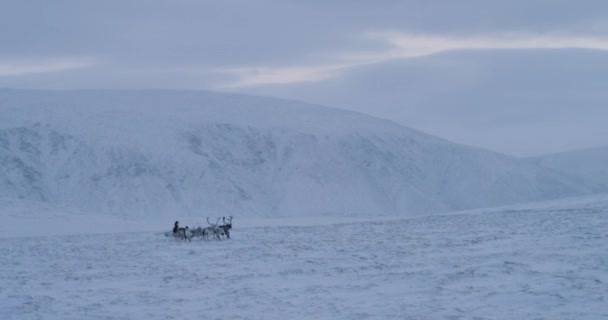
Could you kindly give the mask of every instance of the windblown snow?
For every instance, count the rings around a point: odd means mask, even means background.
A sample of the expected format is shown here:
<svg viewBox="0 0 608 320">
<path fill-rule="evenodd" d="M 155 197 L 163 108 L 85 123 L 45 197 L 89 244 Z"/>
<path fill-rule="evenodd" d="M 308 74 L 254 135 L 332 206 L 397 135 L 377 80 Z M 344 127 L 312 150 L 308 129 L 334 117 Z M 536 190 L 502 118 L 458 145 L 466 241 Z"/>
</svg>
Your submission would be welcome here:
<svg viewBox="0 0 608 320">
<path fill-rule="evenodd" d="M 385 121 L 360 114 L 283 100 L 206 92 L 168 91 L 70 91 L 65 92 L 0 90 L 0 202 L 16 199 L 46 203 L 56 208 L 69 208 L 86 212 L 109 213 L 123 217 L 164 216 L 198 216 L 239 214 L 255 216 L 298 216 L 314 214 L 363 215 L 411 215 L 500 205 L 581 195 L 605 191 L 606 187 L 506 156 L 456 144 Z"/>
<path fill-rule="evenodd" d="M 278 219 L 271 225 L 247 225 L 235 217 L 231 240 L 182 242 L 166 238 L 159 231 L 45 236 L 36 237 L 26 225 L 15 225 L 23 236 L 0 239 L 0 318 L 5 320 L 54 319 L 399 319 L 608 319 L 608 257 L 608 196 L 595 197 L 441 215 L 357 222 L 327 223 L 317 220 L 304 225 Z"/>
</svg>

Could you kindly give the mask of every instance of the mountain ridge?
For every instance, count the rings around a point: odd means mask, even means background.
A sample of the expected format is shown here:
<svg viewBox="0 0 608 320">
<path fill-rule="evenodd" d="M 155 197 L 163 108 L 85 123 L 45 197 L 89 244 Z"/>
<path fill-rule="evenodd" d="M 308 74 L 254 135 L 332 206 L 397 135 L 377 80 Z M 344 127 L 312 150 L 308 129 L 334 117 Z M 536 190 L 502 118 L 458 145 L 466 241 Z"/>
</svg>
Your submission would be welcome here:
<svg viewBox="0 0 608 320">
<path fill-rule="evenodd" d="M 524 158 L 529 162 L 549 168 L 576 175 L 592 181 L 604 184 L 608 184 L 608 169 L 605 167 L 608 162 L 608 146 L 599 146 L 601 147 L 587 148 L 555 153 L 534 157 Z"/>
<path fill-rule="evenodd" d="M 5 116 L 0 119 L 0 198 L 17 198 L 79 208 L 90 211 L 132 216 L 187 214 L 192 215 L 228 215 L 236 212 L 261 216 L 321 214 L 423 214 L 581 195 L 604 191 L 603 186 L 493 152 L 457 144 L 404 127 L 393 122 L 347 111 L 270 98 L 209 92 L 148 90 L 142 91 L 87 90 L 65 91 L 0 90 L 0 112 Z"/>
</svg>

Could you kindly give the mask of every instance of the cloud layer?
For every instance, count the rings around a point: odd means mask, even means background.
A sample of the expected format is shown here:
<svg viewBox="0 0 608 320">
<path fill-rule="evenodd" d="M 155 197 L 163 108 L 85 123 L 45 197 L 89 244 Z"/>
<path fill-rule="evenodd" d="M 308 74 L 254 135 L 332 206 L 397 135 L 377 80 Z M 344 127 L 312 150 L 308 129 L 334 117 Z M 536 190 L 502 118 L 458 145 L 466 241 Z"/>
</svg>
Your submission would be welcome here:
<svg viewBox="0 0 608 320">
<path fill-rule="evenodd" d="M 81 83 L 95 85 L 82 77 L 96 77 L 102 84 L 113 83 L 118 87 L 145 87 L 166 86 L 162 74 L 200 79 L 188 87 L 201 89 L 211 83 L 215 86 L 237 87 L 257 84 L 323 80 L 339 71 L 364 64 L 381 62 L 389 59 L 427 55 L 447 50 L 493 48 L 605 48 L 608 36 L 608 4 L 604 1 L 586 0 L 585 5 L 563 0 L 489 2 L 480 0 L 450 1 L 400 1 L 388 0 L 371 2 L 263 0 L 259 1 L 233 0 L 218 2 L 182 0 L 173 1 L 151 0 L 144 3 L 134 0 L 80 1 L 8 0 L 0 11 L 0 65 L 6 65 L 15 59 L 28 60 L 33 67 L 43 65 L 51 60 L 81 57 L 105 62 L 87 73 L 63 73 L 59 76 L 68 88 Z M 27 84 L 30 80 L 14 79 L 15 83 Z M 22 75 L 5 72 L 1 77 Z M 3 84 L 11 83 L 4 78 Z"/>
<path fill-rule="evenodd" d="M 389 119 L 408 126 L 452 140 L 518 156 L 527 156 L 572 149 L 607 145 L 608 127 L 603 124 L 608 117 L 608 93 L 602 89 L 608 86 L 608 52 L 598 50 L 578 49 L 558 50 L 544 49 L 479 50 L 451 51 L 420 58 L 395 59 L 381 63 L 360 66 L 323 81 L 285 85 L 268 85 L 240 89 L 248 93 L 293 98 L 357 111 Z"/>
</svg>

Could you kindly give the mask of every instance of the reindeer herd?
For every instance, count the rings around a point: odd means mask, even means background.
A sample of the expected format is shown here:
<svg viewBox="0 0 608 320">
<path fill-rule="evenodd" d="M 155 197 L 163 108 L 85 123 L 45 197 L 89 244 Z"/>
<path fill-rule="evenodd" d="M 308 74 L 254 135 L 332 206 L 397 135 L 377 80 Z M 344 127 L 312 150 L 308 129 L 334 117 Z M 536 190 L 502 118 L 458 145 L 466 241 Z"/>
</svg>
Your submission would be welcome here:
<svg viewBox="0 0 608 320">
<path fill-rule="evenodd" d="M 230 238 L 230 231 L 232 228 L 232 216 L 227 217 L 218 218 L 215 223 L 211 223 L 207 217 L 208 226 L 204 228 L 199 226 L 195 228 L 191 229 L 188 226 L 184 227 L 178 227 L 178 223 L 176 220 L 174 229 L 172 234 L 174 238 L 178 239 L 191 241 L 195 237 L 206 240 L 210 239 L 214 239 L 221 240 L 223 237 Z M 223 224 L 219 224 L 221 218 Z"/>
</svg>

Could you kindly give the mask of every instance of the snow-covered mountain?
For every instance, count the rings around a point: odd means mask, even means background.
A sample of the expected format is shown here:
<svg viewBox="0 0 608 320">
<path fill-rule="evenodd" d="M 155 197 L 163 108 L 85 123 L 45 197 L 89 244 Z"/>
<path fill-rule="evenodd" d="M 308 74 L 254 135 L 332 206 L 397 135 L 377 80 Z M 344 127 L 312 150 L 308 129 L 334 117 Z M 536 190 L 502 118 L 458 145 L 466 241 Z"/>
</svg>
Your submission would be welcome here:
<svg viewBox="0 0 608 320">
<path fill-rule="evenodd" d="M 350 112 L 276 99 L 206 92 L 174 91 L 42 91 L 0 90 L 0 198 L 42 202 L 61 207 L 79 208 L 89 212 L 110 213 L 132 217 L 147 215 L 222 215 L 235 214 L 265 216 L 321 214 L 420 214 L 550 199 L 606 191 L 604 186 L 503 155 L 453 143 L 400 126 L 392 122 Z"/>
<path fill-rule="evenodd" d="M 553 154 L 530 158 L 529 159 L 532 163 L 539 164 L 546 167 L 577 175 L 589 180 L 608 185 L 608 146 L 605 147 L 593 148 L 560 153 Z"/>
</svg>

